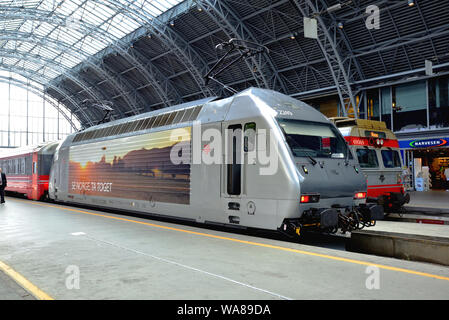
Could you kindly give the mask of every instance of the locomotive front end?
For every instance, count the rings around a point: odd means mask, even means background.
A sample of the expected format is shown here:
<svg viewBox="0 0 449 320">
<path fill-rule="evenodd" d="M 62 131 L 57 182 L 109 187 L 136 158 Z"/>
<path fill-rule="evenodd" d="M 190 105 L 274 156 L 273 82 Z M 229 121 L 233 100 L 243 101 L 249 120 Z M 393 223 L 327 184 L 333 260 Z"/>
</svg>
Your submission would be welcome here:
<svg viewBox="0 0 449 320">
<path fill-rule="evenodd" d="M 367 181 L 357 161 L 348 146 L 344 138 L 334 124 L 318 111 L 304 103 L 286 96 L 276 95 L 270 106 L 278 112 L 274 120 L 281 134 L 284 147 L 279 151 L 285 150 L 294 168 L 290 174 L 298 177 L 298 190 L 295 214 L 286 215 L 280 228 L 281 232 L 301 234 L 301 230 L 312 229 L 322 232 L 350 231 L 373 225 L 376 220 L 383 219 L 384 214 L 382 206 L 367 203 Z"/>
<path fill-rule="evenodd" d="M 289 219 L 282 224 L 283 231 L 294 231 L 298 234 L 298 229 L 307 228 L 312 228 L 327 232 L 336 232 L 339 228 L 343 231 L 349 231 L 372 225 L 374 220 L 383 219 L 383 210 L 379 205 L 366 204 L 367 190 L 366 180 L 344 139 L 339 132 L 331 123 L 307 121 L 294 119 L 278 118 L 278 124 L 283 133 L 294 160 L 300 180 L 300 198 L 299 205 L 300 217 L 296 219 Z"/>
</svg>

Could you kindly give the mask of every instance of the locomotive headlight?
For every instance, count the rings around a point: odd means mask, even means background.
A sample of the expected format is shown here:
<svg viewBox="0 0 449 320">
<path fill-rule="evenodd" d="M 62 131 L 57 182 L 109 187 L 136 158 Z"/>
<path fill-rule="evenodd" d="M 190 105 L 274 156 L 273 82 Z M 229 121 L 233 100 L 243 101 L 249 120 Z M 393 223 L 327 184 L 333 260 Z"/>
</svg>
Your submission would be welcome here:
<svg viewBox="0 0 449 320">
<path fill-rule="evenodd" d="M 355 192 L 354 199 L 360 200 L 361 199 L 365 199 L 367 194 L 366 192 L 357 192 L 356 194 Z"/>
<path fill-rule="evenodd" d="M 315 203 L 319 202 L 320 195 L 318 194 L 311 194 L 307 195 L 301 195 L 300 198 L 300 203 Z"/>
</svg>

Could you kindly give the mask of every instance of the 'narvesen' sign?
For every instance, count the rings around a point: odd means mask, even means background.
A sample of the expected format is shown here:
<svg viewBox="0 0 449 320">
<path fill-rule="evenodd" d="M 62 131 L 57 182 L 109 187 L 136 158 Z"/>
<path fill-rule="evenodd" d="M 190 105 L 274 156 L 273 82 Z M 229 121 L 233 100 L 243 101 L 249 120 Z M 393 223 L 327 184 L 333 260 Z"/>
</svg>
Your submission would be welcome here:
<svg viewBox="0 0 449 320">
<path fill-rule="evenodd" d="M 422 148 L 435 147 L 439 147 L 448 145 L 448 140 L 444 139 L 427 139 L 425 140 L 415 140 L 409 143 L 409 146 L 413 148 Z"/>
</svg>

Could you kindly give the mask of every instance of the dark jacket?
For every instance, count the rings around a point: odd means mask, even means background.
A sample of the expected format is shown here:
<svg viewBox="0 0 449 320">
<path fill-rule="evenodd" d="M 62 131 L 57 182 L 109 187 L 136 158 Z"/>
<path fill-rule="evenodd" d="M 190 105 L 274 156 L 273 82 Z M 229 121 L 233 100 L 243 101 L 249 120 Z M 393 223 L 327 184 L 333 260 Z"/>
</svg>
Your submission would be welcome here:
<svg viewBox="0 0 449 320">
<path fill-rule="evenodd" d="M 2 184 L 1 183 L 0 188 L 4 189 L 7 185 L 7 179 L 5 173 L 2 172 L 1 174 Z"/>
</svg>

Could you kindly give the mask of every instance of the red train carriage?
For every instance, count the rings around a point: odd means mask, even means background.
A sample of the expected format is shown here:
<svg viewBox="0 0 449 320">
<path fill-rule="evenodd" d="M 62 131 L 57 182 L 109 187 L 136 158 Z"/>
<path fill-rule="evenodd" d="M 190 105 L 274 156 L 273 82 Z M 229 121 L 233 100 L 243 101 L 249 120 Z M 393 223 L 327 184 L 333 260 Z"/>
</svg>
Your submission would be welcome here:
<svg viewBox="0 0 449 320">
<path fill-rule="evenodd" d="M 403 166 L 399 150 L 399 145 L 396 137 L 391 130 L 387 129 L 385 123 L 380 121 L 345 118 L 331 118 L 345 138 L 358 160 L 363 172 L 367 176 L 368 192 L 367 202 L 375 202 L 384 206 L 384 213 L 403 211 L 403 205 L 410 200 L 409 194 L 405 193 L 403 181 Z"/>
<path fill-rule="evenodd" d="M 48 188 L 49 176 L 54 154 L 59 142 L 51 142 L 34 146 L 12 149 L 6 152 L 0 154 L 0 166 L 7 177 L 8 185 L 5 191 L 12 193 L 24 194 L 28 199 L 37 200 L 44 199 L 48 194 Z"/>
</svg>

